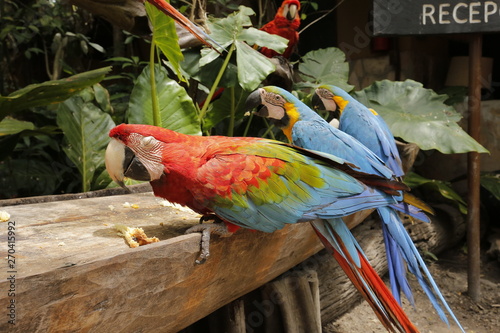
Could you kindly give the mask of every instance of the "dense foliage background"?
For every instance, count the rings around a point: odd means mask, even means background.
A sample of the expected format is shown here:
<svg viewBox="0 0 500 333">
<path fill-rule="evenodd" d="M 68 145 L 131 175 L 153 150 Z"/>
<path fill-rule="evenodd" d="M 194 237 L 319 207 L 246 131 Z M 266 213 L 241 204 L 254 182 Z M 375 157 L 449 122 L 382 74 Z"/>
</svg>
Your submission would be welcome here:
<svg viewBox="0 0 500 333">
<path fill-rule="evenodd" d="M 251 47 L 255 44 L 278 50 L 286 48 L 286 40 L 257 30 L 265 19 L 265 15 L 256 15 L 253 9 L 239 5 L 240 1 L 216 0 L 206 2 L 216 15 L 204 23 L 211 32 L 211 37 L 226 50 L 220 54 L 203 46 L 180 50 L 173 21 L 152 7 L 145 5 L 153 28 L 152 36 L 137 36 L 121 30 L 107 22 L 64 1 L 52 0 L 33 0 L 29 1 L 7 0 L 0 3 L 0 199 L 17 197 L 96 190 L 113 185 L 104 169 L 103 158 L 110 128 L 122 122 L 155 124 L 189 134 L 212 135 L 266 136 L 283 140 L 280 132 L 268 125 L 265 120 L 245 116 L 244 102 L 249 93 L 258 87 L 276 69 L 276 64 Z M 422 149 L 436 149 L 445 153 L 461 153 L 473 150 L 483 152 L 487 151 L 456 125 L 460 117 L 454 109 L 446 104 L 447 96 L 437 94 L 414 81 L 396 82 L 382 81 L 354 94 L 357 98 L 374 108 L 386 118 L 395 134 L 405 141 L 417 143 Z M 293 57 L 294 77 L 292 92 L 308 103 L 313 88 L 320 84 L 333 84 L 349 90 L 353 88 L 347 82 L 349 66 L 339 48 L 325 46 Z M 427 136 L 419 135 L 418 126 L 406 116 L 411 111 L 418 122 L 440 134 L 438 143 Z M 452 191 L 448 184 L 412 177 L 412 185 L 432 184 L 443 192 Z M 318 15 L 318 4 L 312 1 L 303 1 L 302 17 Z M 224 94 L 212 103 L 202 102 L 219 88 L 224 88 Z M 179 1 L 175 6 L 188 13 L 191 4 Z"/>
</svg>

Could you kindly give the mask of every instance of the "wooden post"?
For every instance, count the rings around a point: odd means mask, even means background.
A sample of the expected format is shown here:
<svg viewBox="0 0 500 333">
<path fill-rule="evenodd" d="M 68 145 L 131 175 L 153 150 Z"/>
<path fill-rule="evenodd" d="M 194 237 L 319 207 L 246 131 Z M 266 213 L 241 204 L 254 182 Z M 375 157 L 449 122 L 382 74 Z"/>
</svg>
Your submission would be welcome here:
<svg viewBox="0 0 500 333">
<path fill-rule="evenodd" d="M 468 204 L 467 227 L 468 265 L 468 293 L 472 300 L 478 301 L 480 297 L 480 157 L 478 152 L 470 152 L 468 155 Z M 468 105 L 469 109 L 468 130 L 471 137 L 479 142 L 480 130 L 481 92 L 481 68 L 482 46 L 482 34 L 473 34 L 469 46 L 469 100 Z"/>
</svg>

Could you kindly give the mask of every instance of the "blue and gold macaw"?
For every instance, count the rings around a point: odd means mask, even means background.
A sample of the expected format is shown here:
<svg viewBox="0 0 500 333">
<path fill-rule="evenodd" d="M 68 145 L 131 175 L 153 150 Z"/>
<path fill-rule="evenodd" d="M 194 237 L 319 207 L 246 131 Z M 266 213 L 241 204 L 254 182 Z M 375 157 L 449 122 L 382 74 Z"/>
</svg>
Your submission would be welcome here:
<svg viewBox="0 0 500 333">
<path fill-rule="evenodd" d="M 356 100 L 344 90 L 338 87 L 331 85 L 322 85 L 316 89 L 313 98 L 313 107 L 339 113 L 339 129 L 355 138 L 372 151 L 393 171 L 396 177 L 402 177 L 404 173 L 401 160 L 393 135 L 385 121 L 375 110 L 367 108 L 366 106 Z"/>
<path fill-rule="evenodd" d="M 398 175 L 391 170 L 389 174 L 381 171 L 385 165 L 383 160 L 354 137 L 332 126 L 292 94 L 280 87 L 268 86 L 259 89 L 250 94 L 247 100 L 247 108 L 252 109 L 257 106 L 261 106 L 254 114 L 271 119 L 274 125 L 280 127 L 291 143 L 301 147 L 333 154 L 357 166 L 361 172 L 371 173 L 394 180 Z M 424 221 L 429 221 L 428 217 L 417 208 L 428 209 L 416 200 L 412 200 L 411 204 L 418 204 L 418 208 L 414 207 L 403 202 L 399 205 L 391 205 L 376 208 L 383 222 L 382 227 L 390 276 L 391 286 L 395 297 L 400 302 L 399 294 L 401 290 L 413 304 L 413 296 L 406 275 L 405 261 L 408 266 L 408 270 L 415 275 L 442 320 L 448 323 L 448 319 L 441 306 L 442 305 L 462 330 L 461 326 L 439 290 L 419 253 L 404 227 L 395 209 Z M 406 194 L 401 192 L 395 195 L 396 200 L 401 201 L 411 198 Z"/>
</svg>

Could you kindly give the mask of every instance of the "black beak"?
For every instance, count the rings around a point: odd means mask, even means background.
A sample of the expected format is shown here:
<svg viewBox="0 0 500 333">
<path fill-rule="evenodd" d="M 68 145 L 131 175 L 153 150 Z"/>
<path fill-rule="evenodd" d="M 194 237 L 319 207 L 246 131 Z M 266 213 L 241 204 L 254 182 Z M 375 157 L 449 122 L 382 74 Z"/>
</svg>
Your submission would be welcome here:
<svg viewBox="0 0 500 333">
<path fill-rule="evenodd" d="M 311 100 L 312 105 L 314 109 L 314 110 L 319 111 L 326 110 L 326 108 L 322 100 L 317 93 L 314 93 Z M 337 107 L 337 109 L 333 111 L 331 109 L 330 112 L 333 116 L 333 118 L 339 119 L 340 117 L 340 113 L 338 109 Z"/>
<path fill-rule="evenodd" d="M 260 89 L 257 89 L 248 96 L 245 103 L 245 110 L 250 111 L 254 109 L 258 109 L 253 113 L 255 114 L 262 117 L 268 117 L 269 115 L 268 108 L 263 105 L 262 104 Z"/>
<path fill-rule="evenodd" d="M 134 153 L 130 148 L 125 146 L 125 157 L 123 163 L 124 176 L 135 180 L 142 181 L 150 181 L 151 177 L 148 171 L 142 162 L 136 157 Z"/>
<path fill-rule="evenodd" d="M 311 101 L 312 105 L 315 110 L 324 110 L 326 109 L 321 99 L 318 95 L 319 94 L 314 93 Z"/>
<path fill-rule="evenodd" d="M 245 104 L 245 109 L 246 111 L 250 111 L 256 108 L 262 104 L 261 99 L 260 92 L 258 88 L 257 90 L 253 91 L 247 98 Z"/>
</svg>

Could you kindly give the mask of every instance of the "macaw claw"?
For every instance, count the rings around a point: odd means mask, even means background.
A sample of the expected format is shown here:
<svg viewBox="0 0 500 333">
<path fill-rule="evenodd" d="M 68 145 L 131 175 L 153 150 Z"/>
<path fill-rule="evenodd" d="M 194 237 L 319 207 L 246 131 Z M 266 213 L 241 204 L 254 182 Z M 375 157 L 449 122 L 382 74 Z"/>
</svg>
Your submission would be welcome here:
<svg viewBox="0 0 500 333">
<path fill-rule="evenodd" d="M 210 243 L 210 238 L 212 233 L 218 235 L 222 237 L 226 237 L 232 235 L 232 234 L 228 229 L 225 223 L 221 219 L 214 215 L 205 215 L 200 218 L 200 224 L 194 226 L 186 230 L 185 234 L 196 233 L 201 232 L 201 249 L 199 257 L 195 261 L 196 264 L 204 264 L 210 255 L 210 251 L 209 249 Z M 206 224 L 202 224 L 203 222 L 212 220 L 215 223 Z"/>
</svg>

